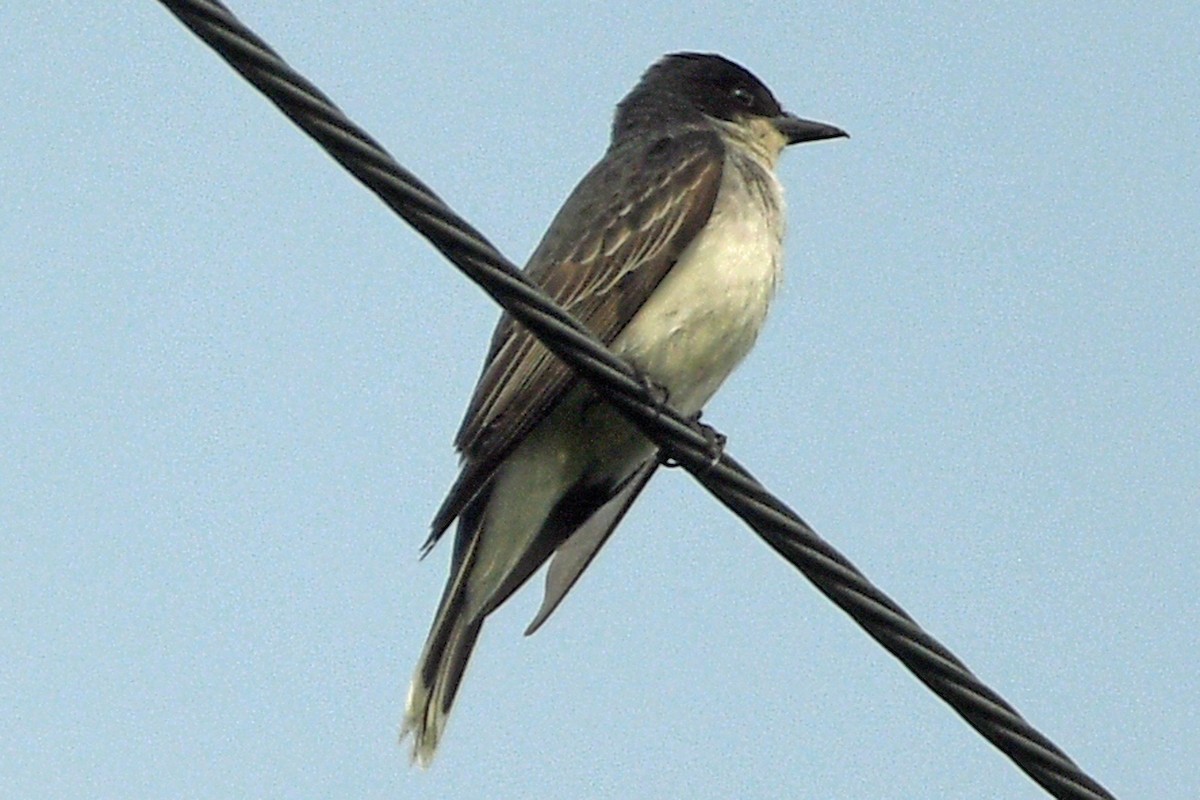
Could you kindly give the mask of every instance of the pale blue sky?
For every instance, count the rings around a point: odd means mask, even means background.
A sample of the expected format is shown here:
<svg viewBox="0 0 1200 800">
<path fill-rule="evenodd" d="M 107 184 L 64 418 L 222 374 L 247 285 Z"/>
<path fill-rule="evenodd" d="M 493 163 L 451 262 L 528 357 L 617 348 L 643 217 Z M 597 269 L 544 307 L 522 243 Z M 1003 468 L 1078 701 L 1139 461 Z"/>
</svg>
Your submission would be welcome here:
<svg viewBox="0 0 1200 800">
<path fill-rule="evenodd" d="M 433 770 L 412 771 L 395 740 L 405 689 L 444 581 L 448 547 L 418 563 L 417 550 L 456 466 L 451 444 L 497 309 L 154 2 L 89 9 L 24 2 L 6 6 L 0 143 L 0 605 L 0 794 L 16 798 L 629 798 L 1042 798 L 1041 792 L 680 471 L 661 474 L 559 613 L 533 638 L 521 637 L 541 592 L 530 586 L 489 623 Z M 786 281 L 758 348 L 705 415 L 729 437 L 729 450 L 1119 798 L 1186 799 L 1200 791 L 1200 601 L 1196 596 L 1200 499 L 1200 12 L 1193 3 L 928 5 L 919 13 L 888 3 L 608 3 L 577 11 L 532 4 L 246 3 L 233 9 L 516 261 L 522 262 L 563 198 L 604 148 L 612 107 L 655 57 L 680 48 L 721 52 L 757 72 L 793 112 L 844 126 L 854 138 L 790 150 L 780 170 L 790 201 Z"/>
</svg>

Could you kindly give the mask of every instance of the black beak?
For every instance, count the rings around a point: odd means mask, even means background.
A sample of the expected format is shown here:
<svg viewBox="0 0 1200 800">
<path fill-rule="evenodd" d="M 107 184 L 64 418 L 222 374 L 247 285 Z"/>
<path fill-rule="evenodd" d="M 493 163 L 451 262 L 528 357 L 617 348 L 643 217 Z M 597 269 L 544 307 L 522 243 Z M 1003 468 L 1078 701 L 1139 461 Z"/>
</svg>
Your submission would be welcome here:
<svg viewBox="0 0 1200 800">
<path fill-rule="evenodd" d="M 786 138 L 789 145 L 794 144 L 843 137 L 849 138 L 849 134 L 837 127 L 819 122 L 803 119 L 789 113 L 774 118 L 773 122 L 777 130 Z"/>
</svg>

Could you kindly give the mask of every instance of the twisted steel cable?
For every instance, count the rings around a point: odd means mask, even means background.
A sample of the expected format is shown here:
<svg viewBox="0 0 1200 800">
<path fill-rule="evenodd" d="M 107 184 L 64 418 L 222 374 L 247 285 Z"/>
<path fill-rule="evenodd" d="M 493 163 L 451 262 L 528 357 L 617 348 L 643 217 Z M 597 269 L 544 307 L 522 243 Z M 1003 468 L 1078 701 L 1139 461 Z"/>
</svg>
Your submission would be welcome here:
<svg viewBox="0 0 1200 800">
<path fill-rule="evenodd" d="M 551 301 L 477 231 L 442 202 L 431 189 L 394 161 L 382 146 L 355 125 L 323 93 L 296 72 L 220 3 L 161 0 L 162 4 L 349 171 L 568 364 L 660 447 L 664 455 L 684 468 L 916 676 L 1052 796 L 1064 800 L 1113 800 L 1113 796 L 1033 727 L 892 600 L 727 453 L 713 451 L 714 432 L 670 408 L 627 364 L 613 355 L 579 323 Z"/>
</svg>

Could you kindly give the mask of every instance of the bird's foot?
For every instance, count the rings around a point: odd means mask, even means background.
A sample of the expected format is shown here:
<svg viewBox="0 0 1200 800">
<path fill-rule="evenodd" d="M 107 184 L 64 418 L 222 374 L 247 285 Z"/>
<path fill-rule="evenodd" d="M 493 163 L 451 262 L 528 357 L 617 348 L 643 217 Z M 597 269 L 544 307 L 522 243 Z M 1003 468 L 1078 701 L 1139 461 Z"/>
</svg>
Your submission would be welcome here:
<svg viewBox="0 0 1200 800">
<path fill-rule="evenodd" d="M 712 427 L 700 421 L 702 412 L 697 412 L 690 420 L 692 428 L 696 431 L 705 439 L 706 445 L 705 449 L 709 458 L 707 465 L 708 470 L 714 467 L 720 462 L 728 438 Z M 680 466 L 680 462 L 673 457 L 660 453 L 659 457 L 660 463 L 665 467 L 671 468 Z"/>
<path fill-rule="evenodd" d="M 650 398 L 655 410 L 656 415 L 661 415 L 663 409 L 668 406 L 670 398 L 670 391 L 666 386 L 653 380 L 648 374 L 635 368 L 636 378 Z"/>
</svg>

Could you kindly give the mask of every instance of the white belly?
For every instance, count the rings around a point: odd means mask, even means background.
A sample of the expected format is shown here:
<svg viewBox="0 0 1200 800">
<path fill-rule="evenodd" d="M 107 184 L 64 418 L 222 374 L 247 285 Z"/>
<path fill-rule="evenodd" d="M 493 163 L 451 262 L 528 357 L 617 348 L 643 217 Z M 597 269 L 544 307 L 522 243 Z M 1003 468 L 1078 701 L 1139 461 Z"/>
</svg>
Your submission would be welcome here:
<svg viewBox="0 0 1200 800">
<path fill-rule="evenodd" d="M 761 179 L 748 188 L 743 182 L 742 170 L 727 161 L 717 207 L 701 234 L 682 254 L 679 261 L 614 342 L 614 350 L 669 390 L 669 403 L 685 414 L 697 413 L 750 350 L 765 319 L 780 273 L 784 213 L 781 188 L 771 172 L 763 169 Z M 731 197 L 752 202 L 728 202 Z M 764 197 L 764 190 L 774 197 Z"/>
</svg>

